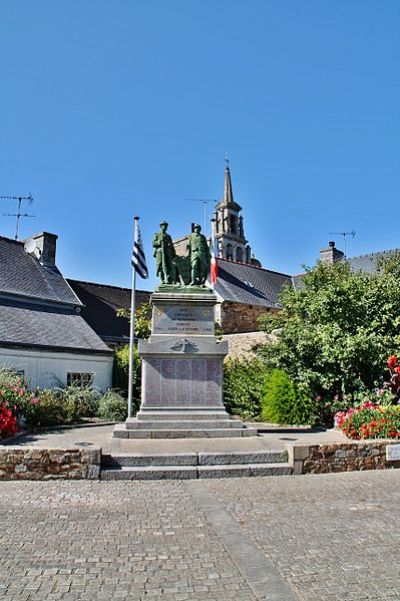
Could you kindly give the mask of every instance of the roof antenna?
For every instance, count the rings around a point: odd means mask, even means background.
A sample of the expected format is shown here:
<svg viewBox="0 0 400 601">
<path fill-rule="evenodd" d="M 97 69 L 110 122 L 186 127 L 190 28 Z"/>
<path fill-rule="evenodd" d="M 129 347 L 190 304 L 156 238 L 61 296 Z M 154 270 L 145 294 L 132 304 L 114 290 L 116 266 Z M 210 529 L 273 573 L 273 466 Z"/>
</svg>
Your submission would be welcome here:
<svg viewBox="0 0 400 601">
<path fill-rule="evenodd" d="M 350 236 L 353 238 L 356 236 L 356 232 L 353 228 L 351 232 L 329 232 L 330 235 L 338 235 L 343 236 L 344 244 L 344 257 L 346 260 L 347 256 L 347 248 L 346 239 L 349 235 Z"/>
<path fill-rule="evenodd" d="M 28 201 L 28 204 L 31 205 L 33 201 L 33 198 L 30 192 L 29 196 L 12 196 L 0 195 L 0 199 L 4 199 L 17 200 L 18 202 L 18 208 L 17 213 L 12 214 L 10 213 L 3 213 L 3 217 L 4 216 L 16 217 L 16 229 L 15 240 L 18 240 L 19 230 L 19 223 L 21 217 L 35 217 L 35 215 L 31 215 L 26 213 L 21 213 L 21 207 L 22 201 Z"/>
</svg>

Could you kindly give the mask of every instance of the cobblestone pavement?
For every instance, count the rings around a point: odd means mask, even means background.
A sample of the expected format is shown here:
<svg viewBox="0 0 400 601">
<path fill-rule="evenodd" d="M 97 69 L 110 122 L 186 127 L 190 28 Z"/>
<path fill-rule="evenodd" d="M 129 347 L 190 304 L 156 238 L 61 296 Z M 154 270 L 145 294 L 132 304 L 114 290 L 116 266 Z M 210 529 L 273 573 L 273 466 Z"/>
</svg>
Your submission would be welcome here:
<svg viewBox="0 0 400 601">
<path fill-rule="evenodd" d="M 399 521 L 397 517 L 400 500 L 400 471 L 382 471 L 310 476 L 193 481 L 125 482 L 54 481 L 50 482 L 2 482 L 0 488 L 0 601 L 35 600 L 112 600 L 116 599 L 178 601 L 194 600 L 335 601 L 400 601 Z"/>
</svg>

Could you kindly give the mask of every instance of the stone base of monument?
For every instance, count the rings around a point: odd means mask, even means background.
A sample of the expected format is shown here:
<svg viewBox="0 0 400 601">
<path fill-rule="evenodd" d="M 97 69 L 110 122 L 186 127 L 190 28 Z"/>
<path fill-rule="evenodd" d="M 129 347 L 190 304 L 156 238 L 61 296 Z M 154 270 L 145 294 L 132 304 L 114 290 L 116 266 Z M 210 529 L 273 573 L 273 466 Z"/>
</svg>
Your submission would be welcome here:
<svg viewBox="0 0 400 601">
<path fill-rule="evenodd" d="M 217 299 L 211 291 L 183 292 L 157 291 L 152 296 L 153 313 L 152 318 L 152 334 L 148 340 L 139 340 L 139 354 L 142 359 L 142 393 L 140 410 L 135 418 L 127 419 L 125 423 L 116 425 L 114 432 L 115 438 L 216 438 L 257 436 L 257 429 L 247 427 L 239 420 L 231 419 L 225 409 L 222 396 L 223 360 L 229 350 L 226 342 L 217 342 L 215 335 L 214 308 Z"/>
</svg>

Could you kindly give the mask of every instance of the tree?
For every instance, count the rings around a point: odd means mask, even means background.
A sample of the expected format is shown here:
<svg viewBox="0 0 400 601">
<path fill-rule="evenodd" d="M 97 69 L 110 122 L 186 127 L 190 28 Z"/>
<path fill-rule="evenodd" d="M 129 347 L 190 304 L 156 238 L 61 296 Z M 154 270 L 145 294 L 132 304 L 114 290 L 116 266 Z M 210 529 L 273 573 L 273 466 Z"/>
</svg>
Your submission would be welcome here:
<svg viewBox="0 0 400 601">
<path fill-rule="evenodd" d="M 135 310 L 135 314 L 134 333 L 136 338 L 148 338 L 151 333 L 151 305 L 148 303 L 143 303 Z M 126 318 L 130 321 L 131 312 L 130 309 L 120 308 L 116 310 L 117 316 Z"/>
<path fill-rule="evenodd" d="M 400 252 L 379 263 L 376 272 L 371 274 L 352 270 L 348 263 L 342 262 L 331 264 L 318 263 L 315 268 L 307 270 L 299 287 L 287 286 L 281 294 L 282 311 L 278 314 L 261 318 L 262 329 L 277 336 L 276 342 L 264 345 L 259 351 L 268 368 L 284 369 L 295 382 L 309 386 L 314 394 L 326 399 L 350 397 L 351 401 L 364 391 L 373 389 L 382 377 L 388 356 L 400 350 Z"/>
</svg>

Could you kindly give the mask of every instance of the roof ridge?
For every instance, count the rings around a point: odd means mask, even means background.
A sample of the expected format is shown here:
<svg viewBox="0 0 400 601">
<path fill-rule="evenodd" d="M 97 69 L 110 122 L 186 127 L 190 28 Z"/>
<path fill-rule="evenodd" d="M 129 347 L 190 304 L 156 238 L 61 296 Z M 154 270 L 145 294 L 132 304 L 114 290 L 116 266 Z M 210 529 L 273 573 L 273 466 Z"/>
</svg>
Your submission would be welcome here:
<svg viewBox="0 0 400 601">
<path fill-rule="evenodd" d="M 396 248 L 378 251 L 376 251 L 359 255 L 352 257 L 348 257 L 347 261 L 348 260 L 356 259 L 364 257 L 370 257 L 374 255 L 387 254 L 387 253 L 400 252 L 400 248 Z"/>
<path fill-rule="evenodd" d="M 68 281 L 66 282 L 71 282 L 79 284 L 86 284 L 104 288 L 114 289 L 119 290 L 123 290 L 131 292 L 131 288 L 129 287 L 125 287 L 108 284 L 105 284 L 94 282 L 80 280 L 76 280 L 72 278 L 64 278 Z M 151 293 L 151 291 L 149 290 L 141 290 L 137 289 L 134 291 L 139 292 L 147 292 Z"/>
<path fill-rule="evenodd" d="M 17 240 L 15 240 L 15 239 L 0 235 L 0 239 L 6 240 L 6 241 L 21 245 L 25 243 L 25 241 Z"/>
<path fill-rule="evenodd" d="M 270 273 L 274 273 L 279 275 L 283 275 L 287 277 L 292 277 L 291 275 L 286 273 L 280 272 L 273 270 L 268 269 L 254 265 L 242 262 L 231 260 L 226 259 L 221 257 L 216 257 L 217 260 L 227 262 L 228 264 L 232 264 L 243 265 L 247 267 L 253 268 L 257 270 L 264 271 Z"/>
</svg>

